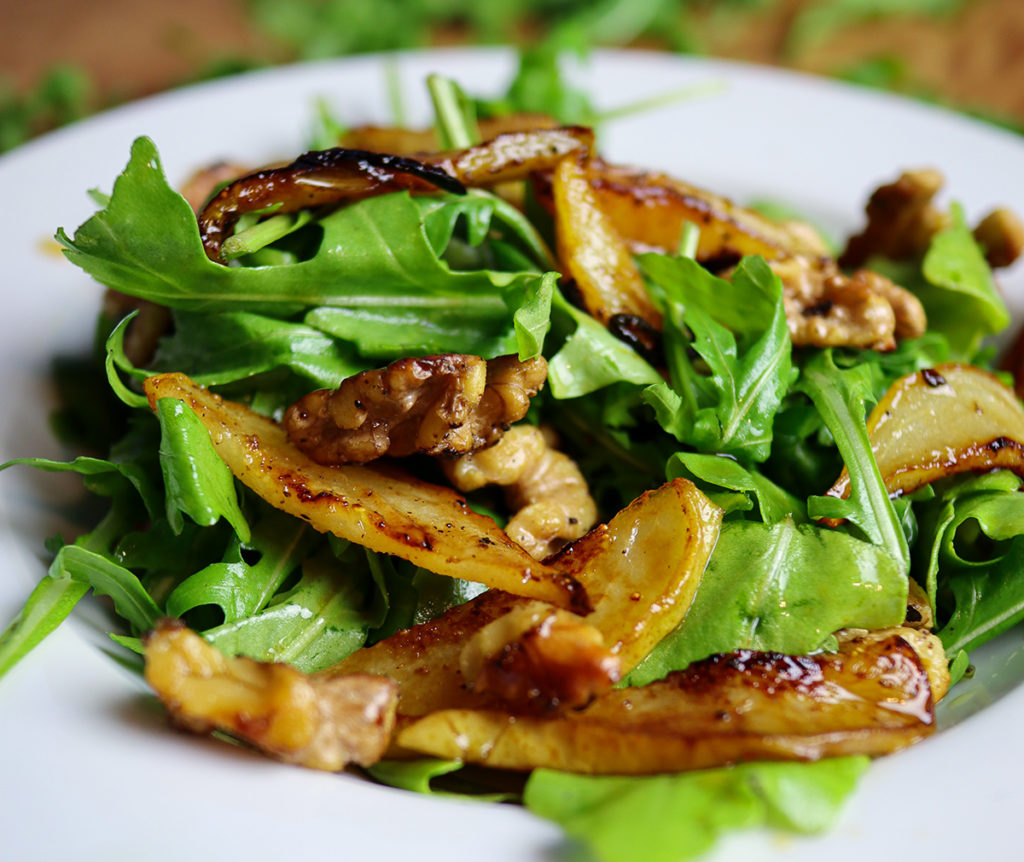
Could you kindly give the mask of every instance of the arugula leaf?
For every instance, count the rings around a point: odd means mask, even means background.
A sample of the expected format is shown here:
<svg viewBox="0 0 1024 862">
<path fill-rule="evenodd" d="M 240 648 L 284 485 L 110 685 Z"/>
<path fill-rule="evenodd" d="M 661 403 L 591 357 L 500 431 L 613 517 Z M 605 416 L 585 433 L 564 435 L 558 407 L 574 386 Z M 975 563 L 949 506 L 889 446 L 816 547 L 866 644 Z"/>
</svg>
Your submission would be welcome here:
<svg viewBox="0 0 1024 862">
<path fill-rule="evenodd" d="M 215 314 L 177 311 L 174 316 L 174 332 L 162 340 L 154 362 L 155 368 L 178 371 L 187 374 L 200 385 L 217 386 L 242 380 L 280 368 L 288 368 L 314 387 L 333 387 L 346 377 L 366 369 L 366 363 L 358 358 L 354 349 L 328 334 L 315 324 L 296 323 L 263 315 L 239 311 Z"/>
<path fill-rule="evenodd" d="M 415 310 L 396 308 L 368 309 L 355 311 L 333 308 L 321 308 L 311 311 L 305 318 L 306 324 L 338 340 L 351 342 L 357 345 L 359 354 L 368 359 L 391 360 L 405 355 L 457 352 L 473 354 L 488 358 L 517 351 L 517 342 L 507 325 L 507 318 L 502 309 L 493 309 L 497 313 L 490 317 L 481 315 L 478 308 L 456 307 L 434 311 L 427 319 Z"/>
<path fill-rule="evenodd" d="M 742 648 L 776 651 L 794 655 L 808 654 L 822 647 L 836 630 L 849 627 L 875 629 L 898 624 L 905 617 L 908 586 L 907 576 L 882 548 L 838 531 L 805 524 L 797 525 L 788 517 L 772 526 L 742 519 L 725 523 L 692 605 L 682 624 L 665 638 L 629 675 L 628 684 L 642 685 L 713 654 L 730 652 Z"/>
<path fill-rule="evenodd" d="M 811 497 L 808 508 L 811 518 L 829 517 L 850 520 L 873 542 L 884 548 L 907 571 L 909 567 L 909 550 L 906 536 L 885 487 L 872 451 L 865 424 L 865 402 L 873 397 L 870 368 L 864 365 L 841 371 L 836 365 L 830 351 L 826 350 L 814 356 L 801 370 L 801 377 L 796 387 L 810 397 L 832 435 L 841 454 L 850 476 L 850 493 L 848 499 L 828 497 Z"/>
<path fill-rule="evenodd" d="M 463 767 L 463 762 L 456 760 L 426 759 L 410 760 L 383 760 L 366 768 L 370 776 L 379 782 L 391 786 L 423 794 L 433 794 L 437 792 L 429 785 L 433 779 L 455 772 Z"/>
<path fill-rule="evenodd" d="M 28 90 L 13 87 L 6 74 L 0 78 L 0 153 L 9 150 L 43 131 L 63 125 L 87 115 L 96 107 L 94 82 L 89 74 L 79 66 L 62 63 L 48 69 L 35 87 Z"/>
<path fill-rule="evenodd" d="M 555 398 L 566 399 L 582 396 L 618 382 L 649 384 L 659 382 L 661 378 L 657 371 L 630 347 L 616 338 L 595 319 L 571 305 L 556 290 L 553 302 L 554 307 L 568 315 L 576 325 L 575 331 L 570 334 L 556 354 L 548 361 L 548 385 Z"/>
<path fill-rule="evenodd" d="M 945 581 L 954 607 L 948 619 L 937 633 L 950 657 L 961 651 L 970 651 L 989 641 L 1024 619 L 1024 587 L 1021 583 L 1020 573 L 1024 564 L 1024 537 L 1018 536 L 1011 542 L 1007 551 L 987 565 L 959 571 L 948 575 Z"/>
<path fill-rule="evenodd" d="M 1024 559 L 1024 496 L 1020 493 L 1021 479 L 1007 470 L 984 475 L 962 478 L 946 483 L 935 503 L 925 507 L 923 518 L 925 526 L 917 555 L 919 565 L 924 571 L 924 585 L 930 601 L 937 611 L 940 626 L 938 634 L 951 657 L 960 651 L 974 649 L 1024 619 L 1024 588 L 1018 575 Z"/>
<path fill-rule="evenodd" d="M 523 793 L 525 806 L 539 816 L 555 821 L 603 862 L 676 862 L 693 859 L 710 849 L 718 838 L 726 831 L 764 826 L 803 833 L 821 832 L 831 826 L 870 760 L 865 757 L 848 757 L 809 763 L 750 763 L 683 774 L 643 777 L 581 776 L 549 770 L 534 770 Z"/>
<path fill-rule="evenodd" d="M 665 294 L 666 298 L 687 308 L 694 305 L 700 308 L 715 321 L 730 330 L 743 340 L 765 332 L 765 321 L 773 320 L 782 284 L 776 284 L 777 278 L 760 258 L 744 258 L 737 267 L 732 280 L 720 278 L 707 270 L 691 257 L 646 253 L 637 256 L 637 262 L 644 275 Z"/>
<path fill-rule="evenodd" d="M 951 208 L 953 223 L 934 237 L 922 263 L 922 272 L 930 287 L 918 289 L 918 294 L 925 306 L 930 328 L 946 335 L 952 348 L 962 357 L 973 356 L 984 337 L 1000 332 L 1010 324 L 1010 315 L 997 289 L 990 269 L 979 246 L 966 223 L 962 207 L 955 203 Z"/>
<path fill-rule="evenodd" d="M 88 592 L 88 585 L 65 574 L 59 577 L 54 577 L 48 574 L 42 578 L 29 596 L 19 614 L 0 635 L 0 679 L 4 675 L 62 623 L 78 602 Z"/>
<path fill-rule="evenodd" d="M 726 488 L 736 492 L 753 495 L 765 524 L 771 526 L 790 516 L 796 522 L 806 521 L 806 512 L 802 502 L 753 468 L 748 468 L 728 456 L 698 453 L 676 452 L 667 464 L 666 478 L 670 480 L 679 477 L 699 480 L 703 484 Z"/>
<path fill-rule="evenodd" d="M 790 391 L 784 400 L 773 425 L 773 446 L 770 458 L 760 466 L 765 474 L 801 499 L 821 492 L 827 477 L 838 476 L 842 470 L 843 462 L 832 437 L 821 416 L 811 402 L 801 394 Z"/>
<path fill-rule="evenodd" d="M 558 431 L 568 451 L 587 478 L 591 494 L 603 512 L 617 512 L 644 491 L 664 482 L 666 463 L 676 449 L 675 441 L 665 435 L 648 435 L 643 432 L 649 426 L 639 387 L 619 382 L 586 397 L 563 401 L 547 397 L 551 393 L 541 393 L 542 414 Z"/>
<path fill-rule="evenodd" d="M 442 255 L 450 244 L 460 221 L 465 225 L 466 241 L 471 246 L 480 246 L 487 240 L 497 237 L 520 247 L 529 263 L 529 270 L 539 272 L 556 269 L 556 263 L 549 248 L 531 221 L 518 209 L 493 193 L 480 189 L 469 189 L 465 195 L 421 196 L 411 198 L 421 210 L 424 230 L 432 248 L 437 255 Z"/>
<path fill-rule="evenodd" d="M 123 528 L 118 536 L 110 556 L 120 564 L 137 574 L 155 602 L 162 606 L 179 584 L 193 573 L 225 557 L 225 548 L 237 541 L 233 528 L 223 520 L 211 527 L 200 527 L 190 520 L 184 522 L 181 532 L 176 535 L 166 517 L 161 516 L 139 529 Z"/>
<path fill-rule="evenodd" d="M 914 292 L 922 302 L 928 318 L 929 338 L 940 336 L 947 340 L 950 358 L 959 361 L 975 361 L 984 338 L 1006 329 L 1011 319 L 983 253 L 966 223 L 962 207 L 954 203 L 951 208 L 951 225 L 934 235 L 921 263 L 872 259 L 870 265 Z"/>
<path fill-rule="evenodd" d="M 159 513 L 158 493 L 146 471 L 137 463 L 116 461 L 84 456 L 80 456 L 69 462 L 64 462 L 41 458 L 19 458 L 0 464 L 0 471 L 16 465 L 27 465 L 46 472 L 75 472 L 82 476 L 87 490 L 100 496 L 110 497 L 122 489 L 126 483 L 136 490 L 146 506 L 147 513 L 152 517 Z"/>
<path fill-rule="evenodd" d="M 570 85 L 563 74 L 560 61 L 566 41 L 556 35 L 520 51 L 517 71 L 502 97 L 494 99 L 477 99 L 477 111 L 486 116 L 526 113 L 547 114 L 566 124 L 593 125 L 597 115 L 589 98 L 583 91 Z"/>
<path fill-rule="evenodd" d="M 265 505 L 260 507 L 261 516 L 253 522 L 251 539 L 244 543 L 233 537 L 221 561 L 212 563 L 184 579 L 167 598 L 166 611 L 169 616 L 182 617 L 199 607 L 214 605 L 221 610 L 224 623 L 232 623 L 253 615 L 266 606 L 291 573 L 298 568 L 320 538 L 306 523 Z"/>
<path fill-rule="evenodd" d="M 435 115 L 434 129 L 440 150 L 464 149 L 480 143 L 480 137 L 477 125 L 475 105 L 454 80 L 435 73 L 427 76 L 427 86 L 430 93 Z"/>
<path fill-rule="evenodd" d="M 175 532 L 180 532 L 183 524 L 182 515 L 186 514 L 200 526 L 210 526 L 224 516 L 244 542 L 250 537 L 249 528 L 239 508 L 233 475 L 215 449 L 205 426 L 188 406 L 174 399 L 162 398 L 157 402 L 156 413 L 161 427 L 160 461 L 166 489 L 166 516 Z"/>
<path fill-rule="evenodd" d="M 417 569 L 412 578 L 412 584 L 417 596 L 416 607 L 409 625 L 415 625 L 433 620 L 451 608 L 469 601 L 488 589 L 481 584 L 447 576 L 438 575 L 425 569 Z"/>
<path fill-rule="evenodd" d="M 665 317 L 666 348 L 670 351 L 672 386 L 660 381 L 645 391 L 645 400 L 654 408 L 659 424 L 681 442 L 706 452 L 731 455 L 746 461 L 763 462 L 770 455 L 774 417 L 794 377 L 791 358 L 792 347 L 782 301 L 781 282 L 760 258 L 747 258 L 737 267 L 732 283 L 696 272 L 702 268 L 687 258 L 679 258 L 670 265 L 656 262 L 647 258 L 645 272 L 660 273 L 669 313 Z M 741 355 L 735 334 L 715 319 L 716 315 L 732 321 L 734 313 L 721 310 L 729 306 L 731 296 L 739 309 L 760 302 L 771 312 L 757 319 L 755 331 L 748 320 L 742 327 L 744 349 Z M 710 373 L 698 375 L 687 355 L 686 327 L 694 334 L 690 346 L 704 361 Z M 718 282 L 723 282 L 720 294 L 713 294 Z"/>
<path fill-rule="evenodd" d="M 365 611 L 367 580 L 353 575 L 350 565 L 341 565 L 331 549 L 326 546 L 320 553 L 303 561 L 302 576 L 293 588 L 275 597 L 264 609 L 249 617 L 233 620 L 203 633 L 208 640 L 229 655 L 245 655 L 257 660 L 288 663 L 304 672 L 315 672 L 331 666 L 346 657 L 365 643 L 370 622 Z M 363 550 L 352 545 L 354 553 Z"/>
<path fill-rule="evenodd" d="M 153 617 L 155 605 L 143 588 L 135 575 L 109 559 L 108 549 L 138 515 L 138 498 L 133 492 L 122 489 L 113 495 L 110 508 L 97 526 L 90 532 L 79 537 L 74 545 L 64 546 L 58 539 L 51 543 L 56 555 L 45 577 L 40 580 L 18 615 L 0 635 L 0 678 L 61 624 L 91 587 L 99 594 L 113 598 L 116 611 L 136 627 L 147 627 Z"/>
<path fill-rule="evenodd" d="M 109 596 L 113 600 L 117 613 L 139 632 L 151 629 L 162 615 L 160 608 L 156 605 L 135 574 L 98 553 L 81 545 L 66 545 L 60 549 L 50 568 L 50 576 L 57 580 L 68 578 L 91 587 L 96 594 Z"/>
<path fill-rule="evenodd" d="M 481 792 L 481 783 L 471 780 L 459 780 L 459 771 L 465 766 L 461 761 L 426 758 L 411 761 L 395 760 L 384 760 L 366 768 L 366 772 L 375 780 L 381 783 L 419 793 L 454 798 L 471 799 L 480 802 L 508 802 L 519 801 L 520 794 L 516 792 Z M 431 783 L 435 779 L 444 779 L 441 789 L 435 789 Z"/>
<path fill-rule="evenodd" d="M 413 582 L 416 570 L 404 562 L 394 557 L 365 550 L 365 564 L 368 568 L 369 575 L 377 589 L 374 600 L 367 613 L 369 624 L 372 629 L 371 643 L 382 640 L 402 629 L 410 627 L 415 617 L 420 596 Z"/>
<path fill-rule="evenodd" d="M 523 284 L 545 279 L 541 273 L 485 270 L 453 271 L 436 252 L 426 234 L 421 207 L 406 193 L 377 196 L 339 209 L 314 223 L 323 236 L 313 257 L 292 264 L 252 267 L 222 266 L 205 256 L 191 207 L 167 183 L 153 142 L 141 137 L 133 143 L 131 161 L 116 182 L 109 205 L 86 221 L 70 239 L 62 229 L 56 234 L 69 259 L 106 286 L 177 309 L 201 312 L 240 311 L 287 317 L 309 308 L 411 308 L 428 317 L 435 311 L 456 308 L 474 309 L 483 318 L 509 314 L 503 298 L 506 291 L 529 291 Z"/>
</svg>

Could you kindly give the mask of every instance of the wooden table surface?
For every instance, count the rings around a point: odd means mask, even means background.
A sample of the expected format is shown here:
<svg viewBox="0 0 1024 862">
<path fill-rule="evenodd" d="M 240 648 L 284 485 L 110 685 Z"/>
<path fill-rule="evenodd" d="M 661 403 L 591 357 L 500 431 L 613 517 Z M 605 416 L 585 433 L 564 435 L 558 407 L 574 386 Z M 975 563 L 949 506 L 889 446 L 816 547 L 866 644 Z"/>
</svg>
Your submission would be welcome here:
<svg viewBox="0 0 1024 862">
<path fill-rule="evenodd" d="M 229 58 L 273 62 L 288 59 L 288 51 L 258 28 L 244 0 L 182 0 L 161 4 L 129 0 L 31 0 L 0 0 L 0 73 L 19 90 L 28 91 L 58 62 L 84 68 L 98 89 L 97 104 L 109 104 L 155 92 L 200 75 L 214 63 Z M 786 51 L 786 36 L 795 12 L 806 7 L 811 0 L 778 0 L 765 15 L 736 17 L 731 24 L 712 12 L 699 16 L 698 28 L 703 44 L 715 55 L 789 65 L 830 74 L 870 57 L 898 57 L 913 88 L 943 96 L 959 105 L 995 112 L 1024 124 L 1024 2 L 1020 0 L 970 0 L 950 16 L 895 16 L 855 26 L 804 49 L 796 57 Z"/>
</svg>

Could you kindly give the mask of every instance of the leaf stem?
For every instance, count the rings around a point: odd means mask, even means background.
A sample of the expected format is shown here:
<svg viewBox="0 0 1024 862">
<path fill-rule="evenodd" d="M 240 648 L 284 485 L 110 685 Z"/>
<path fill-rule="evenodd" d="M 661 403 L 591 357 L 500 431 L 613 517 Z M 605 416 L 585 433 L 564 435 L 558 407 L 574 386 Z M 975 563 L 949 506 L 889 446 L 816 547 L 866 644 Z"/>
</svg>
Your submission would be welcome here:
<svg viewBox="0 0 1024 862">
<path fill-rule="evenodd" d="M 459 87 L 452 79 L 436 74 L 427 77 L 427 85 L 431 96 L 436 118 L 435 126 L 441 149 L 464 149 L 472 146 L 479 142 L 479 133 L 472 104 Z"/>
</svg>

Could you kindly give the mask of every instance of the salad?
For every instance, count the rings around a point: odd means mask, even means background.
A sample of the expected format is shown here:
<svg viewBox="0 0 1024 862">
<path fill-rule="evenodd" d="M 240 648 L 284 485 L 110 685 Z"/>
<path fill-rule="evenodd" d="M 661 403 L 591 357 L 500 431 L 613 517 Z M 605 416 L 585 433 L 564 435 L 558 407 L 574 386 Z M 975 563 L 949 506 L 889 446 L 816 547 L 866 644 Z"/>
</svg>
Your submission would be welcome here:
<svg viewBox="0 0 1024 862">
<path fill-rule="evenodd" d="M 1014 474 L 1019 406 L 991 376 L 972 371 L 982 339 L 1005 323 L 1005 313 L 971 233 L 954 214 L 919 252 L 889 268 L 890 284 L 913 285 L 928 312 L 930 331 L 902 338 L 891 336 L 869 328 L 864 344 L 823 349 L 805 344 L 787 312 L 783 255 L 773 269 L 771 224 L 707 194 L 696 199 L 716 217 L 695 232 L 677 222 L 671 249 L 641 239 L 610 263 L 619 285 L 638 247 L 644 291 L 602 320 L 602 281 L 571 265 L 613 245 L 599 220 L 613 205 L 590 206 L 579 171 L 602 170 L 583 135 L 575 133 L 556 165 L 533 169 L 526 202 L 452 188 L 376 195 L 316 212 L 261 200 L 258 216 L 232 225 L 239 267 L 212 261 L 225 247 L 207 244 L 161 175 L 154 145 L 142 139 L 99 216 L 63 239 L 72 258 L 101 281 L 149 302 L 133 323 L 110 323 L 106 344 L 108 380 L 131 412 L 110 457 L 74 462 L 112 505 L 100 528 L 62 549 L 25 615 L 59 588 L 63 605 L 89 587 L 110 595 L 132 632 L 117 638 L 130 649 L 166 615 L 185 620 L 227 653 L 282 661 L 310 674 L 376 651 L 453 607 L 495 607 L 494 590 L 478 598 L 472 570 L 441 578 L 432 559 L 384 556 L 347 536 L 290 517 L 237 466 L 243 492 L 225 468 L 229 440 L 260 441 L 261 463 L 282 453 L 280 416 L 311 392 L 411 355 L 547 358 L 546 385 L 531 400 L 527 423 L 554 427 L 613 538 L 653 524 L 678 538 L 650 554 L 679 574 L 675 604 L 690 612 L 648 642 L 629 643 L 614 628 L 627 604 L 608 604 L 598 635 L 616 634 L 620 667 L 609 671 L 609 654 L 591 654 L 586 689 L 521 690 L 508 684 L 508 662 L 490 690 L 526 735 L 511 755 L 530 758 L 526 804 L 573 827 L 564 801 L 649 779 L 581 779 L 570 773 L 603 769 L 538 760 L 529 742 L 531 727 L 558 739 L 631 690 L 599 688 L 619 676 L 660 703 L 656 680 L 737 648 L 828 657 L 870 648 L 870 640 L 848 632 L 924 622 L 931 611 L 956 675 L 967 665 L 962 652 L 1014 621 L 1000 572 L 1011 564 L 1004 543 L 1018 484 Z M 481 694 L 490 656 L 543 627 L 572 632 L 572 645 L 606 598 L 593 578 L 633 543 L 601 555 L 606 542 L 583 538 L 567 562 L 509 563 L 484 584 L 564 608 L 553 616 L 528 616 L 509 637 L 479 648 L 473 695 Z M 864 457 L 886 427 L 899 429 L 904 408 L 931 411 L 930 392 L 969 391 L 978 425 L 952 420 L 942 427 L 961 431 L 953 464 L 923 464 L 919 448 Z M 815 798 L 849 786 L 865 760 L 848 757 L 811 766 L 757 764 L 688 778 L 748 789 L 734 822 L 750 822 L 753 809 L 776 803 L 748 790 L 796 780 Z M 414 763 L 389 759 L 367 766 L 376 778 L 401 784 L 453 769 L 456 761 L 490 757 L 488 743 L 449 749 L 428 722 L 418 722 L 419 749 L 444 759 Z M 381 237 L 379 249 L 362 242 L 343 270 L 365 267 L 378 299 L 369 303 L 354 289 L 341 301 L 301 293 L 330 283 L 327 249 L 348 248 L 352 237 Z M 932 699 L 946 663 L 901 633 L 908 702 Z M 457 701 L 423 713 L 480 722 L 454 735 L 485 733 L 496 711 Z M 174 307 L 174 321 L 151 360 L 139 359 L 140 319 L 160 328 L 161 305 Z M 762 243 L 761 258 L 722 259 L 721 222 Z M 894 747 L 929 732 L 932 715 L 923 707 L 907 722 L 885 728 Z M 6 657 L 18 654 L 45 628 L 20 625 L 5 637 Z M 474 507 L 504 520 L 514 513 L 500 494 L 468 496 Z M 435 488 L 446 484 L 435 456 L 419 453 L 412 469 Z M 844 305 L 828 298 L 801 308 L 808 328 Z M 632 746 L 607 772 L 642 772 L 643 745 Z M 576 293 L 551 274 L 550 247 L 575 277 Z M 809 256 L 816 239 L 789 225 L 783 238 Z M 527 591 L 499 578 L 510 571 L 531 572 Z M 912 549 L 920 587 L 909 591 L 906 571 Z M 302 472 L 302 485 L 335 479 L 328 464 L 323 475 Z M 159 625 L 169 649 L 183 629 Z M 864 428 L 865 402 L 885 408 Z M 752 655 L 729 663 L 730 672 L 766 657 Z M 180 711 L 179 720 L 200 726 L 207 718 Z M 912 295 L 881 289 L 913 310 Z M 751 601 L 765 585 L 787 590 Z M 220 390 L 225 400 L 210 399 L 196 384 Z M 432 552 L 443 535 L 414 542 Z M 834 658 L 800 664 L 808 674 Z M 407 174 L 421 180 L 431 172 L 414 166 Z M 733 749 L 724 760 L 757 758 Z M 842 497 L 843 463 L 852 493 Z M 814 499 L 835 479 L 835 495 Z M 622 182 L 610 167 L 602 180 Z M 419 528 L 441 526 L 428 515 Z M 302 686 L 298 674 L 281 689 Z"/>
</svg>

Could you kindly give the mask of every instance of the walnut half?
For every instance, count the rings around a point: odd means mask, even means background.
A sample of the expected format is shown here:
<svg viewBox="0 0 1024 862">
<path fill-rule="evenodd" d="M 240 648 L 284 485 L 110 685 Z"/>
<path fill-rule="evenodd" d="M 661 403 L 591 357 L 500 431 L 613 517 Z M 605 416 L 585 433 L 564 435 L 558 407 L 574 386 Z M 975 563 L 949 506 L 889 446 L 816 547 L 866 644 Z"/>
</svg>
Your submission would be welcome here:
<svg viewBox="0 0 1024 862">
<path fill-rule="evenodd" d="M 948 213 L 935 207 L 933 201 L 945 181 L 943 175 L 935 169 L 920 169 L 903 172 L 894 182 L 877 187 L 866 205 L 867 224 L 862 232 L 849 238 L 846 248 L 838 259 L 841 266 L 848 267 L 860 266 L 875 256 L 898 259 L 915 259 L 926 252 L 935 234 L 947 228 L 951 221 Z M 973 230 L 974 237 L 983 248 L 987 262 L 994 268 L 1007 267 L 1024 252 L 1024 224 L 1014 212 L 1005 208 L 998 208 L 987 215 Z"/>
<path fill-rule="evenodd" d="M 597 522 L 597 508 L 582 473 L 570 457 L 552 447 L 540 429 L 529 425 L 512 427 L 494 446 L 443 463 L 448 478 L 459 491 L 469 492 L 490 484 L 503 486 L 509 507 L 516 511 L 506 526 L 506 533 L 537 559 L 543 559 L 561 549 L 567 542 L 580 538 Z"/>
<path fill-rule="evenodd" d="M 843 274 L 831 259 L 797 255 L 769 263 L 782 280 L 784 308 L 794 346 L 834 347 L 847 346 L 887 351 L 895 348 L 897 339 L 918 337 L 925 332 L 927 320 L 922 304 L 913 294 L 876 272 L 860 268 L 850 275 Z"/>
<path fill-rule="evenodd" d="M 309 394 L 290 407 L 283 421 L 290 440 L 304 453 L 320 464 L 366 463 L 382 456 L 402 457 L 418 453 L 434 455 L 466 453 L 496 442 L 509 424 L 525 416 L 531 399 L 543 385 L 548 369 L 542 357 L 521 362 L 514 356 L 505 356 L 487 361 L 472 355 L 444 354 L 399 360 L 384 368 L 366 371 L 343 380 L 337 390 L 319 390 Z"/>
</svg>

